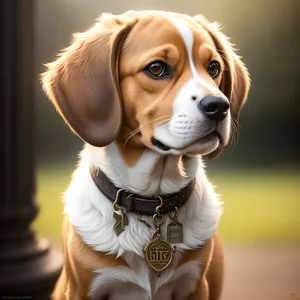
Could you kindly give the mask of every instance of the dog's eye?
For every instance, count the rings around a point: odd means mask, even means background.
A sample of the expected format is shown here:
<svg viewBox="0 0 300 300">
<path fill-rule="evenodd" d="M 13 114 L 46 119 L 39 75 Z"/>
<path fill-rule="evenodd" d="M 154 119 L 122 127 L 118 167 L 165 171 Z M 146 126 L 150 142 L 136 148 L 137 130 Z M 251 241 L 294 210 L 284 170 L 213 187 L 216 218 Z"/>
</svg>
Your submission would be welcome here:
<svg viewBox="0 0 300 300">
<path fill-rule="evenodd" d="M 209 66 L 208 69 L 208 71 L 212 78 L 216 78 L 219 74 L 220 70 L 220 64 L 216 61 L 212 61 Z"/>
<path fill-rule="evenodd" d="M 167 64 L 161 61 L 155 61 L 151 63 L 143 70 L 149 76 L 154 79 L 163 79 L 168 76 L 170 75 L 169 69 Z"/>
</svg>

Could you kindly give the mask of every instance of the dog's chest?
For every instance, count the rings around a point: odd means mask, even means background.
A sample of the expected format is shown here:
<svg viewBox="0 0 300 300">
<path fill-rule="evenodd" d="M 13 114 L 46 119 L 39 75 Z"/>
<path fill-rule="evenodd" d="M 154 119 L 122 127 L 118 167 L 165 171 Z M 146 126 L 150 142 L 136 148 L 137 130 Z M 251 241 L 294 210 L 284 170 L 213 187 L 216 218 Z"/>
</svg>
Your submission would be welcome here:
<svg viewBox="0 0 300 300">
<path fill-rule="evenodd" d="M 172 264 L 157 277 L 155 272 L 151 271 L 145 260 L 143 250 L 155 230 L 150 217 L 143 216 L 152 227 L 148 226 L 133 213 L 128 213 L 128 224 L 123 232 L 118 237 L 113 230 L 115 224 L 113 204 L 96 188 L 89 171 L 89 160 L 83 158 L 74 175 L 70 185 L 64 196 L 65 206 L 65 212 L 73 226 L 83 242 L 88 245 L 96 252 L 122 257 L 126 262 L 128 266 L 118 266 L 102 263 L 93 270 L 94 280 L 89 288 L 89 292 L 93 299 L 127 300 L 156 300 L 160 299 L 171 300 L 183 300 L 195 290 L 197 281 L 201 273 L 199 263 L 195 261 L 189 261 L 183 264 L 180 259 L 180 254 L 187 250 L 195 250 L 204 245 L 216 232 L 221 211 L 221 206 L 211 184 L 207 179 L 202 168 L 197 172 L 196 185 L 187 203 L 179 209 L 178 221 L 183 224 L 183 243 L 176 244 L 177 249 Z M 186 177 L 182 179 L 181 183 L 176 176 L 172 179 L 161 181 L 161 188 L 166 192 L 175 189 L 174 184 L 184 184 Z M 140 185 L 148 178 L 152 183 L 152 177 L 139 171 L 138 166 L 132 172 L 137 174 L 133 177 L 145 180 L 139 180 L 139 189 L 142 189 Z M 162 237 L 166 239 L 167 227 L 171 220 L 165 215 L 165 221 L 161 227 Z M 167 170 L 174 170 L 168 164 L 175 165 L 167 160 L 164 165 Z M 110 165 L 100 167 L 104 170 L 116 170 Z M 103 162 L 108 163 L 110 159 L 102 159 Z M 188 164 L 185 169 L 194 169 L 193 165 L 188 168 Z M 123 170 L 118 164 L 118 171 Z M 144 184 L 151 189 L 152 185 Z M 120 178 L 116 186 L 121 184 Z M 145 159 L 145 164 L 150 162 Z M 117 175 L 109 175 L 113 178 Z M 166 178 L 172 177 L 170 174 Z"/>
<path fill-rule="evenodd" d="M 95 270 L 97 274 L 90 289 L 93 299 L 102 300 L 131 300 L 135 299 L 144 300 L 182 300 L 195 291 L 196 286 L 200 273 L 200 266 L 198 261 L 190 261 L 178 267 L 176 266 L 181 257 L 181 253 L 175 254 L 174 261 L 172 265 L 158 276 L 147 265 L 144 259 L 137 254 L 126 252 L 122 257 L 127 263 L 129 267 L 104 268 Z"/>
</svg>

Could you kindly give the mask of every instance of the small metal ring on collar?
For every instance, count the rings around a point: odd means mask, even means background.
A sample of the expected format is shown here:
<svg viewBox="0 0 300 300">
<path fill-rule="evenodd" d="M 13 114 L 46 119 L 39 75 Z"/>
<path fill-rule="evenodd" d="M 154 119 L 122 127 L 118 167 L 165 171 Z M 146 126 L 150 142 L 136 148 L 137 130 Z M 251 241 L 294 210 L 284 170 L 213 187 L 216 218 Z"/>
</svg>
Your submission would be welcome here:
<svg viewBox="0 0 300 300">
<path fill-rule="evenodd" d="M 164 216 L 162 215 L 154 214 L 152 220 L 154 225 L 158 227 L 159 226 L 163 224 L 164 222 Z M 157 220 L 158 219 L 160 220 Z"/>
<path fill-rule="evenodd" d="M 123 215 L 124 214 L 127 212 L 127 208 L 125 206 L 121 205 L 117 202 L 119 202 L 119 196 L 122 191 L 124 191 L 123 189 L 119 189 L 116 194 L 116 196 L 115 200 L 113 204 L 113 207 L 115 211 L 121 211 Z"/>
<path fill-rule="evenodd" d="M 152 234 L 151 239 L 153 240 L 155 238 L 159 238 L 160 236 L 160 230 L 157 230 Z"/>
</svg>

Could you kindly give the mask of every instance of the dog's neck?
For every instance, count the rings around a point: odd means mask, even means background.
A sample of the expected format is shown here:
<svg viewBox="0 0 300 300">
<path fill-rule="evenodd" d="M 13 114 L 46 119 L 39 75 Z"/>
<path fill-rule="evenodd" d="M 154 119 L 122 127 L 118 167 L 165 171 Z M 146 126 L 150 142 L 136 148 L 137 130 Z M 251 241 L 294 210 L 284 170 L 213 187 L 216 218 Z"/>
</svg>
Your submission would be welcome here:
<svg viewBox="0 0 300 300">
<path fill-rule="evenodd" d="M 116 186 L 136 194 L 147 196 L 153 196 L 176 192 L 185 186 L 195 177 L 200 162 L 198 157 L 177 156 L 171 155 L 162 155 L 150 149 L 145 149 L 140 158 L 134 166 L 128 166 L 123 159 L 115 142 L 103 148 L 99 148 L 87 145 L 83 155 L 89 156 L 89 162 L 99 167 L 114 184 Z"/>
<path fill-rule="evenodd" d="M 127 251 L 137 254 L 142 257 L 144 256 L 143 250 L 145 245 L 149 242 L 153 233 L 153 227 L 149 228 L 145 223 L 141 222 L 136 214 L 128 213 L 129 223 L 128 228 L 117 237 L 113 229 L 115 222 L 113 217 L 114 211 L 112 203 L 103 196 L 95 185 L 90 175 L 90 164 L 97 166 L 107 175 L 116 186 L 130 191 L 136 194 L 147 196 L 161 195 L 178 191 L 197 175 L 195 187 L 189 201 L 180 208 L 178 219 L 184 226 L 184 243 L 176 245 L 178 249 L 195 249 L 202 245 L 216 232 L 221 211 L 221 206 L 219 200 L 206 176 L 205 171 L 201 165 L 201 161 L 196 157 L 162 156 L 146 148 L 136 165 L 128 167 L 122 157 L 116 144 L 112 143 L 108 147 L 98 148 L 87 145 L 81 153 L 82 158 L 78 167 L 74 173 L 72 181 L 64 196 L 65 206 L 65 212 L 74 227 L 85 243 L 97 251 L 113 253 L 121 255 Z M 164 222 L 162 230 L 166 236 L 168 222 Z M 151 225 L 151 217 L 144 216 Z"/>
</svg>

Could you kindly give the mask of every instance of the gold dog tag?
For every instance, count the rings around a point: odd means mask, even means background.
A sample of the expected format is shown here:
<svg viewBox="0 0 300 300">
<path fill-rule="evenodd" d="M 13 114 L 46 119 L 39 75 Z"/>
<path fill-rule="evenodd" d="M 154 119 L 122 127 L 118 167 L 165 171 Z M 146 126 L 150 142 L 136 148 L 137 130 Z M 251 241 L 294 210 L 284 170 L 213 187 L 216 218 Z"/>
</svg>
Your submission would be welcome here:
<svg viewBox="0 0 300 300">
<path fill-rule="evenodd" d="M 157 272 L 157 276 L 162 271 L 167 268 L 170 264 L 172 262 L 175 250 L 169 243 L 165 241 L 160 239 L 160 237 L 157 237 L 149 242 L 144 248 L 145 258 L 149 266 Z"/>
</svg>

